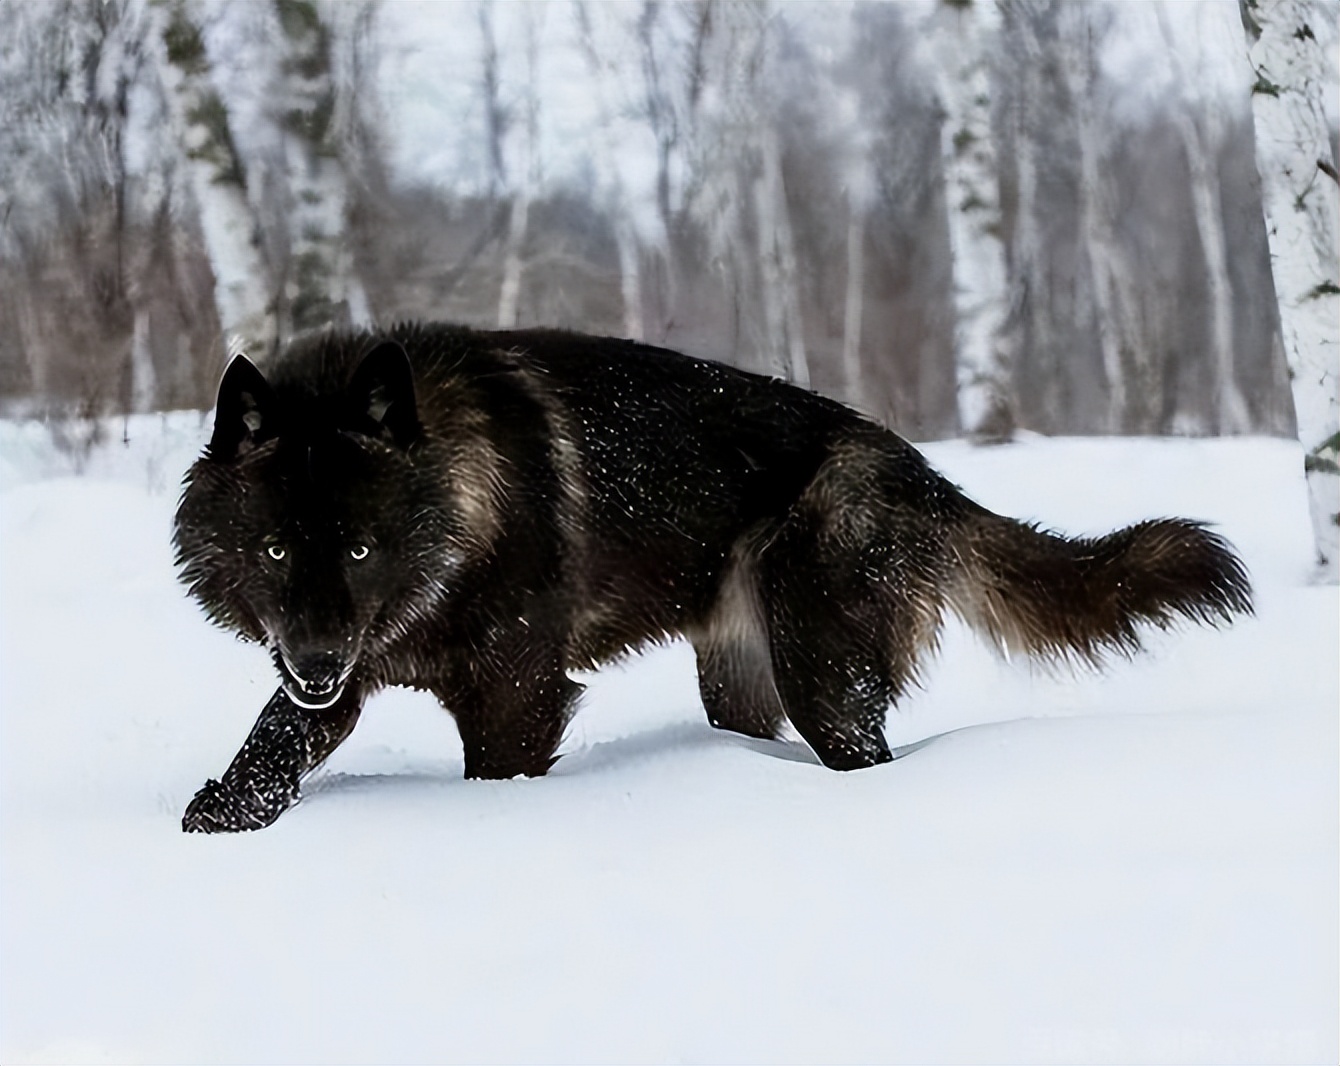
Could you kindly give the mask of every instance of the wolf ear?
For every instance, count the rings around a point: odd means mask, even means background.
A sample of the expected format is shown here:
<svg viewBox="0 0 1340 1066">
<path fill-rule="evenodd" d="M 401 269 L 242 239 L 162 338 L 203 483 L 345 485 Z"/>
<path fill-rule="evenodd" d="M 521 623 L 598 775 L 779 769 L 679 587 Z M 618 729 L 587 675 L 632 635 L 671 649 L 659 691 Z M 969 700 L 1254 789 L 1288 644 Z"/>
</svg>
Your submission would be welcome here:
<svg viewBox="0 0 1340 1066">
<path fill-rule="evenodd" d="M 224 462 L 231 461 L 276 435 L 277 428 L 274 424 L 274 399 L 272 389 L 256 366 L 244 355 L 238 354 L 228 363 L 219 388 L 213 433 L 208 449 L 211 458 Z"/>
<path fill-rule="evenodd" d="M 365 355 L 351 377 L 347 391 L 349 419 L 348 428 L 371 437 L 387 440 L 404 450 L 418 439 L 422 428 L 418 417 L 412 371 L 407 353 L 399 343 L 388 340 L 380 343 Z"/>
</svg>

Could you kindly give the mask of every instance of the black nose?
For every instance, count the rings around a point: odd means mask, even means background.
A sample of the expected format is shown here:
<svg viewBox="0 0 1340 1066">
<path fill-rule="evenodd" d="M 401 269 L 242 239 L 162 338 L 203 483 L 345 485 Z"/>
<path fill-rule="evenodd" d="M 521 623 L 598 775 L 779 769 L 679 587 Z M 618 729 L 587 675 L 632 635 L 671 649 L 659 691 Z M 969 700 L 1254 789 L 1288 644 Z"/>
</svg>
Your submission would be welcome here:
<svg viewBox="0 0 1340 1066">
<path fill-rule="evenodd" d="M 324 696 L 334 691 L 342 682 L 346 664 L 342 656 L 335 653 L 317 652 L 295 655 L 285 660 L 293 679 L 304 694 L 315 696 Z"/>
</svg>

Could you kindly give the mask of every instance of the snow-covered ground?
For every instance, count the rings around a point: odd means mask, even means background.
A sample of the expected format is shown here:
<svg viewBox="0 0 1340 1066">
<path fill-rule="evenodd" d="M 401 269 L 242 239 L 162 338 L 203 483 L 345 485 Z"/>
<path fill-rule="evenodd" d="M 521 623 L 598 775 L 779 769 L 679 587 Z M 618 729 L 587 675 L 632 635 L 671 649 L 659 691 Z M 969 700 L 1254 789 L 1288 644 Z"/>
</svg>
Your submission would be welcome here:
<svg viewBox="0 0 1340 1066">
<path fill-rule="evenodd" d="M 294 810 L 261 834 L 185 837 L 177 820 L 196 787 L 225 767 L 275 683 L 265 655 L 209 627 L 174 583 L 168 541 L 176 481 L 204 434 L 197 415 L 120 425 L 76 479 L 37 426 L 0 425 L 0 1061 L 198 1062 L 719 1061 L 1336 1062 L 1338 1047 L 1338 618 L 1336 589 L 1308 587 L 1308 529 L 1298 447 L 1283 441 L 1034 440 L 988 451 L 950 442 L 925 449 L 941 468 L 989 507 L 1079 533 L 1158 514 L 1210 519 L 1242 549 L 1258 587 L 1258 616 L 1225 632 L 1191 631 L 1156 640 L 1154 654 L 1098 677 L 1053 677 L 996 660 L 954 626 L 925 688 L 889 720 L 894 744 L 959 729 L 892 765 L 843 776 L 819 768 L 794 746 L 754 744 L 709 729 L 697 701 L 692 656 L 676 645 L 596 675 L 561 762 L 547 780 L 465 783 L 452 720 L 421 694 L 383 693 Z"/>
</svg>

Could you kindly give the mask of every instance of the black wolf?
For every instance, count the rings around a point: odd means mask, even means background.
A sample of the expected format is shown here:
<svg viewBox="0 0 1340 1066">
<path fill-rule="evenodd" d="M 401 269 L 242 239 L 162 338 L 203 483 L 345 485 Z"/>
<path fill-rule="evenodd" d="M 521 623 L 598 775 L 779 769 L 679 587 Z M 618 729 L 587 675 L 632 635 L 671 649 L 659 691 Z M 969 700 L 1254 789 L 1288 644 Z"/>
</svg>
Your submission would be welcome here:
<svg viewBox="0 0 1340 1066">
<path fill-rule="evenodd" d="M 233 360 L 222 380 L 211 442 L 188 474 L 174 529 L 180 575 L 213 621 L 267 647 L 282 682 L 221 781 L 208 781 L 188 807 L 182 825 L 191 832 L 265 827 L 297 799 L 299 782 L 349 735 L 368 694 L 387 684 L 431 690 L 457 721 L 469 778 L 545 774 L 582 691 L 567 671 L 591 668 L 642 644 L 682 634 L 696 649 L 702 701 L 713 726 L 770 739 L 788 719 L 827 767 L 848 771 L 891 759 L 881 728 L 888 707 L 908 688 L 950 608 L 1001 650 L 1099 665 L 1107 655 L 1136 652 L 1142 626 L 1165 628 L 1183 619 L 1215 624 L 1252 609 L 1245 570 L 1225 540 L 1184 519 L 1150 520 L 1097 539 L 1068 539 L 992 513 L 967 499 L 904 440 L 837 403 L 778 381 L 640 344 L 555 331 L 483 332 L 443 325 L 405 325 L 386 332 L 327 334 L 296 341 L 261 373 L 243 357 Z"/>
</svg>

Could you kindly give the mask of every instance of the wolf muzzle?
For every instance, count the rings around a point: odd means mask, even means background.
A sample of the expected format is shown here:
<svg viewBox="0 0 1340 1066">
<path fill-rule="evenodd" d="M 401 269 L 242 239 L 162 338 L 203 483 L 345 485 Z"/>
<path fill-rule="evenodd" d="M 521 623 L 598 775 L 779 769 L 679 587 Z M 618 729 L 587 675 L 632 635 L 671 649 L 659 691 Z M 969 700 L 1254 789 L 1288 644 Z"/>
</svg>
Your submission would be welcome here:
<svg viewBox="0 0 1340 1066">
<path fill-rule="evenodd" d="M 279 656 L 283 669 L 283 687 L 289 698 L 300 707 L 310 710 L 321 710 L 329 708 L 338 700 L 355 664 L 336 653 L 323 652 L 303 654 L 292 658 L 282 651 Z"/>
</svg>

